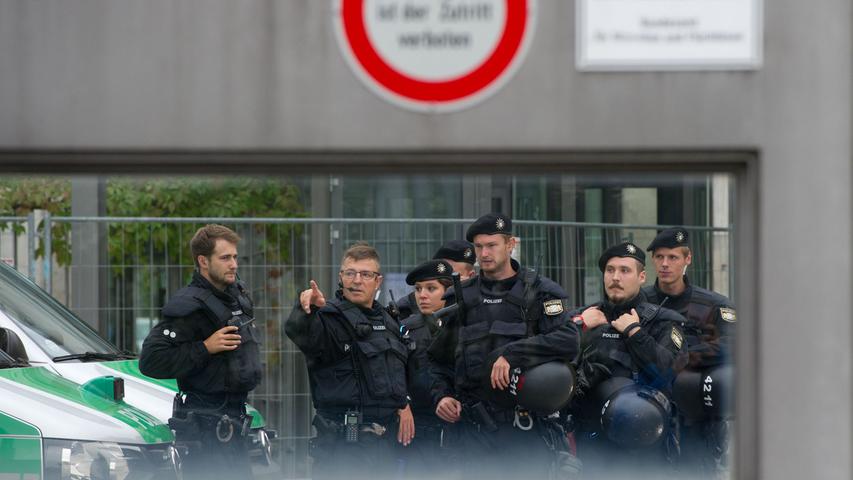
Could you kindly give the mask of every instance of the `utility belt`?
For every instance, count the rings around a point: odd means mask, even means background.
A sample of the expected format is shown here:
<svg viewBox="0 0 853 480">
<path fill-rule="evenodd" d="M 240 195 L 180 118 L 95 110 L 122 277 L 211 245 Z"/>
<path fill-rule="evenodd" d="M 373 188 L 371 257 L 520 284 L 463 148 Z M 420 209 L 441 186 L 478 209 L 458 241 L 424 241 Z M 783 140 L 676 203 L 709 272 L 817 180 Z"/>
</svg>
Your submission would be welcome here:
<svg viewBox="0 0 853 480">
<path fill-rule="evenodd" d="M 426 431 L 433 431 L 437 432 L 442 430 L 447 424 L 436 416 L 436 414 L 431 412 L 429 413 L 413 412 L 413 416 L 417 432 Z"/>
<path fill-rule="evenodd" d="M 514 409 L 495 409 L 482 401 L 463 403 L 462 416 L 462 420 L 467 423 L 475 425 L 478 430 L 483 430 L 490 433 L 497 431 L 501 425 L 510 425 L 521 430 L 527 431 L 532 429 L 534 425 L 534 420 L 537 416 L 527 410 L 517 407 Z"/>
<path fill-rule="evenodd" d="M 173 413 L 168 422 L 171 429 L 175 432 L 176 436 L 191 441 L 199 441 L 213 435 L 219 443 L 227 443 L 233 440 L 247 438 L 250 432 L 253 417 L 245 413 L 245 402 L 241 403 L 238 407 L 229 408 L 227 400 L 219 407 L 205 408 L 194 407 L 192 401 L 188 401 L 189 396 L 177 392 L 173 401 Z"/>
<path fill-rule="evenodd" d="M 318 439 L 323 437 L 343 440 L 348 443 L 357 443 L 368 438 L 376 439 L 388 434 L 395 435 L 396 431 L 392 429 L 396 422 L 396 412 L 383 417 L 371 416 L 366 416 L 360 410 L 349 410 L 342 414 L 326 411 L 317 411 L 311 423 L 317 429 Z"/>
</svg>

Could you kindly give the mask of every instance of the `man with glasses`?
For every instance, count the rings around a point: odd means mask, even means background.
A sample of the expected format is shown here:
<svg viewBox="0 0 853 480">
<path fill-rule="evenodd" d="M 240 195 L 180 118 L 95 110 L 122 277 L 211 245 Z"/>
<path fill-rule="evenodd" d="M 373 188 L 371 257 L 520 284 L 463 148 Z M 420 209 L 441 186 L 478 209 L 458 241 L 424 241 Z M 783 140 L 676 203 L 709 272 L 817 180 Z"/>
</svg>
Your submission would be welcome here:
<svg viewBox="0 0 853 480">
<path fill-rule="evenodd" d="M 394 446 L 396 440 L 407 446 L 414 434 L 414 420 L 407 404 L 406 365 L 408 349 L 402 338 L 399 325 L 375 299 L 382 282 L 379 256 L 375 249 L 364 243 L 357 243 L 344 252 L 339 274 L 339 290 L 328 300 L 314 280 L 310 280 L 310 288 L 301 292 L 297 303 L 286 324 L 286 333 L 305 355 L 316 414 L 312 423 L 318 432 L 311 444 L 311 455 L 314 460 L 312 478 L 319 479 L 358 478 L 365 477 L 392 478 L 400 467 L 400 450 Z"/>
</svg>

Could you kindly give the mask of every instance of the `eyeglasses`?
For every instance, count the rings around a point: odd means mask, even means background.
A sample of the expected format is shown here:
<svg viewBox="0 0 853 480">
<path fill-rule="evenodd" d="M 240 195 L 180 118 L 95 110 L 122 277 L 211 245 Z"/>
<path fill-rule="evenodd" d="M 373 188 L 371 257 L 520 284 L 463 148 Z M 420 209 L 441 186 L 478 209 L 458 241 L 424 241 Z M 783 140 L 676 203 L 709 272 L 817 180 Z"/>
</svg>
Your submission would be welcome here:
<svg viewBox="0 0 853 480">
<path fill-rule="evenodd" d="M 341 270 L 340 273 L 343 277 L 349 280 L 353 280 L 359 274 L 363 280 L 372 280 L 381 275 L 379 272 L 369 271 L 358 271 L 350 269 L 345 270 Z"/>
</svg>

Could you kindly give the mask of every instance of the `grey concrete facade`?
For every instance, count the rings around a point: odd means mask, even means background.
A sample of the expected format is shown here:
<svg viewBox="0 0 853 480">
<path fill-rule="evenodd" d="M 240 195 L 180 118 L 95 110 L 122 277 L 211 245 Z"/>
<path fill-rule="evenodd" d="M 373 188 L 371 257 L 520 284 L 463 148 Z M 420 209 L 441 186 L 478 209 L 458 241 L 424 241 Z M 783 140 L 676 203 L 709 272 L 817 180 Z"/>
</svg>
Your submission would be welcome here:
<svg viewBox="0 0 853 480">
<path fill-rule="evenodd" d="M 580 73 L 574 67 L 574 1 L 539 0 L 536 32 L 528 55 L 512 79 L 487 101 L 455 113 L 432 115 L 407 111 L 384 101 L 363 86 L 344 61 L 333 34 L 331 0 L 146 0 L 54 0 L 50 1 L 0 0 L 0 170 L 28 172 L 150 170 L 150 166 L 192 168 L 238 161 L 257 170 L 310 172 L 352 169 L 362 165 L 422 168 L 423 156 L 457 169 L 538 167 L 564 171 L 692 169 L 731 171 L 738 175 L 738 294 L 741 325 L 738 348 L 739 395 L 738 478 L 853 478 L 853 418 L 851 296 L 853 292 L 851 202 L 851 57 L 851 2 L 840 0 L 815 3 L 790 0 L 764 1 L 764 65 L 754 72 Z"/>
</svg>

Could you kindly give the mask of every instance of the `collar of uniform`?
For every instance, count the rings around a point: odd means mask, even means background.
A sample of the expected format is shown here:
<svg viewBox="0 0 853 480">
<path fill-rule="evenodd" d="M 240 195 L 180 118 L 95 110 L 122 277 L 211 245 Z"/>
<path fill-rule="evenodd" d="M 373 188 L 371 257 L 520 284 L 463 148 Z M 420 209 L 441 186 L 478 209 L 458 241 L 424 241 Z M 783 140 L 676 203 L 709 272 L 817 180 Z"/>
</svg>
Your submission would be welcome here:
<svg viewBox="0 0 853 480">
<path fill-rule="evenodd" d="M 645 297 L 641 292 L 630 300 L 621 304 L 615 304 L 607 300 L 603 301 L 601 308 L 608 320 L 614 320 L 625 313 L 629 313 L 632 308 L 636 308 L 639 304 L 645 302 Z"/>
<path fill-rule="evenodd" d="M 692 286 L 688 279 L 686 273 L 683 277 L 685 284 L 685 290 L 681 294 L 673 296 L 668 294 L 660 289 L 659 282 L 657 278 L 654 285 L 654 289 L 659 299 L 667 298 L 668 308 L 673 308 L 672 305 L 680 304 L 681 302 L 690 298 L 692 294 Z"/>
<path fill-rule="evenodd" d="M 491 280 L 481 276 L 480 280 L 481 282 L 482 291 L 493 294 L 500 294 L 509 291 L 514 286 L 518 279 L 518 273 L 506 279 L 500 280 Z"/>
<path fill-rule="evenodd" d="M 192 280 L 189 285 L 211 290 L 216 297 L 229 304 L 236 302 L 236 298 L 227 292 L 218 289 L 196 270 L 193 273 Z M 229 289 L 233 287 L 234 286 L 229 286 Z"/>
<path fill-rule="evenodd" d="M 502 280 L 492 280 L 485 277 L 481 272 L 478 276 L 479 281 L 480 279 L 482 289 L 490 293 L 499 294 L 510 290 L 515 284 L 519 277 L 518 273 L 521 268 L 519 263 L 514 259 L 510 258 L 510 263 L 513 270 L 515 272 L 513 276 Z"/>
<path fill-rule="evenodd" d="M 435 334 L 436 331 L 440 328 L 436 318 L 433 314 L 421 314 L 421 315 L 431 334 Z"/>
<path fill-rule="evenodd" d="M 363 307 L 361 306 L 357 306 L 360 311 L 370 320 L 377 323 L 384 323 L 384 318 L 383 314 L 384 310 L 378 302 L 374 301 L 370 308 Z"/>
</svg>

